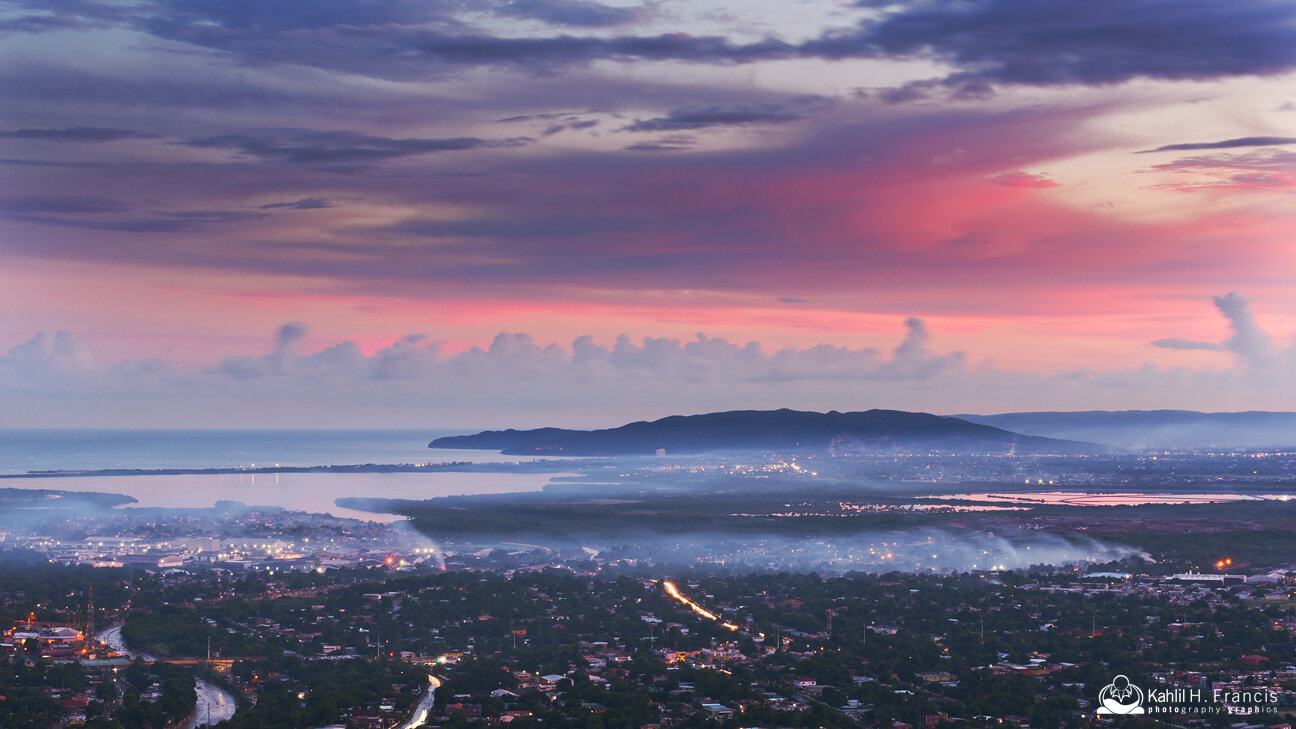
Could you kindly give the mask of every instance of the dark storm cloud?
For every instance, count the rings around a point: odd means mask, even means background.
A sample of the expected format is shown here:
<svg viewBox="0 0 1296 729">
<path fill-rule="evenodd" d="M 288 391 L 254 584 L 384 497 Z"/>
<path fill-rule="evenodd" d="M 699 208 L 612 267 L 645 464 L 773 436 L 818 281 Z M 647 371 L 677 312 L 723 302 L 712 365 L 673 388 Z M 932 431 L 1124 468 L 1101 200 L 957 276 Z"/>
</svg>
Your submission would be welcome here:
<svg viewBox="0 0 1296 729">
<path fill-rule="evenodd" d="M 1261 136 L 1230 139 L 1216 142 L 1171 144 L 1147 150 L 1142 150 L 1138 153 L 1149 153 L 1167 151 L 1185 151 L 1234 148 L 1260 146 L 1274 146 L 1296 144 L 1296 138 L 1290 137 Z"/>
<path fill-rule="evenodd" d="M 102 217 L 74 216 L 47 224 L 99 230 L 192 232 L 207 226 L 212 236 L 113 235 L 62 236 L 12 236 L 14 249 L 40 258 L 129 261 L 329 278 L 350 289 L 387 293 L 436 281 L 458 286 L 467 281 L 546 288 L 613 282 L 635 289 L 680 286 L 727 290 L 763 288 L 766 277 L 776 275 L 794 293 L 856 276 L 868 277 L 912 265 L 896 237 L 909 189 L 929 195 L 928 170 L 914 171 L 913 149 L 928 159 L 937 150 L 968 150 L 930 168 L 996 190 L 982 179 L 1001 172 L 1004 144 L 1022 166 L 1062 156 L 1081 138 L 1066 132 L 1085 117 L 1070 110 L 1032 110 L 1005 114 L 957 113 L 921 119 L 872 118 L 849 126 L 812 130 L 793 145 L 694 152 L 687 134 L 655 136 L 631 151 L 520 155 L 484 160 L 489 175 L 441 177 L 424 166 L 324 179 L 318 166 L 276 162 L 299 147 L 245 163 L 189 162 L 115 167 L 110 189 L 86 184 L 84 195 L 99 189 L 130 190 L 139 211 L 167 210 L 286 211 L 258 207 L 316 197 L 335 201 L 365 199 L 391 210 L 380 217 L 300 213 L 319 227 L 292 231 L 290 241 L 234 221 L 177 218 L 153 212 Z M 979 261 L 956 256 L 942 271 L 957 269 L 958 280 L 991 271 Z M 874 221 L 864 238 L 858 220 Z"/>
<path fill-rule="evenodd" d="M 118 220 L 91 219 L 49 215 L 40 215 L 10 216 L 3 216 L 26 223 L 76 228 L 87 230 L 110 232 L 149 233 L 200 233 L 207 227 L 200 221 L 177 218 L 149 218 Z"/>
<path fill-rule="evenodd" d="M 78 168 L 89 169 L 98 168 L 102 169 L 109 168 L 119 168 L 126 166 L 119 163 L 108 162 L 64 161 L 55 161 L 24 158 L 0 158 L 0 165 L 35 167 L 64 168 Z"/>
<path fill-rule="evenodd" d="M 61 225 L 91 230 L 111 232 L 150 233 L 200 233 L 208 227 L 201 221 L 177 218 L 145 218 L 141 219 L 114 221 L 58 220 L 42 221 L 46 224 Z"/>
<path fill-rule="evenodd" d="M 1185 192 L 1228 189 L 1261 191 L 1291 189 L 1296 186 L 1296 152 L 1272 149 L 1257 150 L 1236 154 L 1219 153 L 1180 158 L 1168 163 L 1156 165 L 1143 172 L 1173 173 L 1178 179 L 1152 186 L 1157 189 Z"/>
<path fill-rule="evenodd" d="M 593 113 L 592 111 L 585 111 L 583 112 L 558 112 L 516 115 L 504 118 L 496 119 L 495 123 L 512 123 L 528 121 L 574 121 L 580 119 L 582 115 Z"/>
<path fill-rule="evenodd" d="M 947 62 L 959 70 L 943 81 L 965 93 L 985 93 L 995 84 L 1112 84 L 1135 78 L 1194 79 L 1283 72 L 1296 66 L 1296 4 L 1268 1 L 1219 3 L 1215 0 L 1098 0 L 1082 3 L 1059 3 L 1052 0 L 977 0 L 955 3 L 918 0 L 848 28 L 829 31 L 805 43 L 793 44 L 773 38 L 743 44 L 721 37 L 671 33 L 658 35 L 506 37 L 464 32 L 448 23 L 412 25 L 414 19 L 432 20 L 432 12 L 393 11 L 385 24 L 347 22 L 350 5 L 331 3 L 337 14 L 306 12 L 297 1 L 284 10 L 276 3 L 232 12 L 213 0 L 203 3 L 176 3 L 170 10 L 141 21 L 148 31 L 166 38 L 233 52 L 250 61 L 300 63 L 391 78 L 430 73 L 427 62 L 457 65 L 519 65 L 551 67 L 608 59 L 741 63 L 789 58 L 929 58 Z M 529 7 L 555 9 L 570 3 L 537 1 Z"/>
<path fill-rule="evenodd" d="M 940 88 L 940 81 L 932 79 L 910 82 L 897 87 L 878 89 L 878 96 L 885 104 L 899 104 L 927 99 L 932 95 L 933 89 Z"/>
<path fill-rule="evenodd" d="M 594 119 L 579 121 L 568 123 L 559 123 L 548 126 L 543 130 L 542 135 L 547 137 L 568 130 L 579 130 L 588 129 L 598 125 L 600 120 Z"/>
<path fill-rule="evenodd" d="M 168 120 L 176 118 L 175 110 L 203 109 L 226 112 L 236 109 L 280 110 L 290 113 L 302 112 L 313 118 L 335 119 L 380 105 L 385 98 L 368 89 L 349 87 L 345 98 L 339 98 L 338 92 L 322 84 L 295 83 L 296 78 L 289 77 L 290 84 L 272 75 L 216 74 L 206 76 L 200 84 L 181 73 L 169 73 L 164 60 L 157 60 L 160 66 L 152 73 L 119 72 L 110 67 L 86 68 L 15 60 L 0 65 L 0 97 L 10 104 L 68 103 L 75 106 L 68 114 L 77 116 L 94 113 L 94 106 L 121 108 L 164 109 Z M 302 70 L 305 75 L 318 76 L 319 72 Z"/>
<path fill-rule="evenodd" d="M 154 139 L 157 135 L 132 130 L 102 127 L 68 127 L 64 128 L 29 128 L 0 131 L 0 138 L 76 143 L 94 143 L 109 142 L 130 139 Z"/>
<path fill-rule="evenodd" d="M 802 115 L 781 105 L 763 105 L 738 104 L 704 107 L 686 107 L 673 110 L 663 117 L 637 121 L 626 127 L 624 131 L 641 131 L 656 132 L 690 130 L 720 126 L 739 126 L 755 124 L 779 124 L 803 119 Z"/>
<path fill-rule="evenodd" d="M 604 218 L 587 213 L 577 218 L 565 218 L 553 220 L 543 220 L 532 218 L 513 220 L 494 218 L 490 219 L 445 221 L 429 220 L 411 220 L 379 228 L 380 233 L 399 233 L 429 238 L 484 238 L 513 240 L 563 238 L 601 233 L 622 232 L 627 228 L 632 228 L 635 224 L 612 218 Z"/>
<path fill-rule="evenodd" d="M 497 140 L 493 141 L 470 137 L 439 139 L 399 139 L 366 135 L 345 131 L 322 131 L 298 128 L 252 130 L 241 133 L 191 138 L 178 143 L 191 147 L 235 150 L 238 154 L 272 162 L 308 165 L 365 165 L 391 159 L 439 152 L 469 150 L 487 147 L 516 146 L 525 143 L 525 139 Z"/>
<path fill-rule="evenodd" d="M 754 44 L 735 44 L 722 37 L 669 33 L 650 36 L 623 35 L 612 37 L 596 37 L 563 35 L 540 37 L 503 37 L 438 28 L 404 26 L 384 27 L 321 27 L 287 34 L 264 28 L 244 29 L 212 24 L 201 19 L 163 18 L 150 20 L 144 29 L 158 37 L 228 52 L 253 65 L 296 64 L 398 80 L 421 78 L 447 71 L 456 66 L 518 66 L 536 72 L 602 60 L 670 60 L 709 63 L 738 63 L 798 56 L 795 46 L 771 38 Z"/>
<path fill-rule="evenodd" d="M 503 118 L 495 119 L 495 123 L 507 124 L 532 123 L 538 126 L 543 123 L 538 134 L 542 137 L 549 137 L 565 131 L 578 131 L 591 129 L 601 124 L 601 119 L 587 117 L 598 112 L 592 111 L 582 112 L 558 112 L 515 115 Z M 599 92 L 592 92 L 596 97 Z"/>
<path fill-rule="evenodd" d="M 554 25 L 561 25 L 585 27 L 608 27 L 630 23 L 643 17 L 646 8 L 638 7 L 614 7 L 587 0 L 511 0 L 500 5 L 496 10 L 498 14 L 538 20 Z"/>
<path fill-rule="evenodd" d="M 645 152 L 672 152 L 689 150 L 696 147 L 696 140 L 688 135 L 673 135 L 661 138 L 653 142 L 639 143 L 624 147 L 626 151 Z"/>
<path fill-rule="evenodd" d="M 894 105 L 946 96 L 958 101 L 972 101 L 990 99 L 995 93 L 994 86 L 988 82 L 962 76 L 956 76 L 944 79 L 927 79 L 909 82 L 898 87 L 877 89 L 877 96 L 885 103 Z M 869 90 L 860 88 L 857 92 L 866 96 Z"/>
<path fill-rule="evenodd" d="M 1286 170 L 1296 166 L 1296 152 L 1277 150 L 1261 150 L 1238 154 L 1226 154 L 1204 155 L 1180 158 L 1168 163 L 1156 165 L 1151 169 L 1162 171 L 1191 171 L 1213 169 Z"/>
<path fill-rule="evenodd" d="M 0 218 L 26 223 L 113 232 L 152 232 L 195 233 L 203 231 L 211 224 L 262 219 L 266 213 L 238 210 L 208 210 L 146 211 L 147 217 L 121 217 L 136 211 L 135 207 L 120 201 L 98 197 L 58 196 L 0 196 Z"/>
<path fill-rule="evenodd" d="M 364 27 L 409 25 L 447 19 L 445 12 L 452 4 L 435 0 L 276 0 L 270 3 L 263 0 L 156 0 L 153 4 L 152 22 L 161 28 L 166 23 L 216 23 L 225 28 L 248 31 L 295 31 L 344 26 L 360 28 Z"/>
<path fill-rule="evenodd" d="M 420 33 L 401 39 L 409 50 L 419 52 L 428 58 L 456 64 L 501 64 L 506 65 L 532 63 L 558 65 L 606 59 L 623 60 L 661 60 L 740 63 L 798 56 L 796 46 L 774 39 L 767 39 L 757 43 L 739 45 L 719 36 L 693 36 L 682 33 L 661 34 L 654 36 L 620 36 L 609 38 L 558 36 L 542 38 L 507 38 L 483 36 L 452 36 L 436 33 Z"/>
<path fill-rule="evenodd" d="M 1269 0 L 1223 3 L 1212 0 L 1094 0 L 1077 4 L 1047 0 L 972 0 L 965 2 L 914 1 L 854 31 L 829 33 L 798 48 L 802 54 L 834 58 L 866 56 L 933 57 L 961 69 L 947 81 L 1036 85 L 1117 83 L 1135 78 L 1198 79 L 1227 76 L 1278 73 L 1296 67 L 1296 4 Z"/>
<path fill-rule="evenodd" d="M 627 145 L 623 148 L 627 151 L 644 152 L 671 152 L 682 151 L 690 149 L 693 145 L 688 145 L 661 143 L 642 143 L 640 144 Z"/>
<path fill-rule="evenodd" d="M 287 209 L 304 210 L 329 208 L 333 207 L 332 202 L 325 198 L 313 197 L 309 197 L 294 201 L 290 201 L 266 204 L 259 207 L 263 210 L 272 209 Z"/>
<path fill-rule="evenodd" d="M 85 2 L 62 3 L 57 17 L 26 21 L 37 25 L 69 18 L 131 27 L 165 39 L 228 52 L 249 65 L 296 64 L 392 79 L 419 78 L 437 74 L 445 66 L 517 66 L 534 72 L 602 60 L 676 61 L 729 64 L 796 58 L 924 58 L 948 63 L 954 72 L 935 82 L 965 98 L 981 98 L 998 85 L 1114 84 L 1137 78 L 1200 79 L 1281 73 L 1296 68 L 1296 3 L 1272 0 L 1221 3 L 1216 0 L 1093 0 L 1079 4 L 1046 0 L 915 0 L 890 5 L 853 26 L 829 30 L 800 44 L 769 38 L 745 44 L 722 36 L 697 36 L 682 32 L 649 35 L 581 36 L 568 34 L 500 37 L 471 25 L 458 14 L 486 10 L 571 26 L 602 27 L 626 24 L 643 16 L 644 8 L 613 8 L 587 0 L 523 0 L 495 5 L 442 2 L 325 0 L 291 0 L 271 3 L 254 0 L 156 0 L 148 4 L 119 6 Z M 930 93 L 935 87 L 911 86 L 892 93 L 893 101 Z"/>
<path fill-rule="evenodd" d="M 0 196 L 0 215 L 8 216 L 33 214 L 90 213 L 116 213 L 129 211 L 132 207 L 119 201 L 95 197 L 48 196 Z"/>
</svg>

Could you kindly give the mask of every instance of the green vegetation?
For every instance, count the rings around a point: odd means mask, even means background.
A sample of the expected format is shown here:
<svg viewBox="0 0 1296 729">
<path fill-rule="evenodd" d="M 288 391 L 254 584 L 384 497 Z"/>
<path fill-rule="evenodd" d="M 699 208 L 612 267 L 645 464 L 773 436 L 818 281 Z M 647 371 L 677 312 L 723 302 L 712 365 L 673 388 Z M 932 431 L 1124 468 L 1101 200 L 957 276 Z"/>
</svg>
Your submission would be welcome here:
<svg viewBox="0 0 1296 729">
<path fill-rule="evenodd" d="M 123 673 L 124 693 L 121 707 L 112 714 L 113 719 L 127 729 L 162 729 L 190 715 L 195 708 L 195 682 L 191 674 L 182 668 L 163 663 L 148 664 L 137 658 Z M 161 693 L 155 701 L 145 701 L 143 695 L 150 692 Z"/>
<path fill-rule="evenodd" d="M 44 729 L 68 713 L 68 709 L 50 689 L 57 689 L 59 694 L 81 691 L 87 687 L 88 683 L 85 673 L 78 664 L 51 665 L 38 661 L 29 666 L 25 657 L 19 655 L 10 660 L 0 660 L 0 694 L 5 698 L 0 703 L 0 725 L 8 729 Z"/>
<path fill-rule="evenodd" d="M 257 698 L 255 705 L 236 713 L 233 718 L 220 724 L 221 729 L 305 729 L 340 722 L 358 708 L 375 705 L 386 697 L 392 701 L 392 716 L 406 715 L 414 704 L 417 692 L 427 689 L 427 673 L 402 661 L 374 661 L 359 659 L 308 662 L 294 656 L 283 656 L 278 658 L 235 662 L 231 675 L 251 687 Z"/>
</svg>

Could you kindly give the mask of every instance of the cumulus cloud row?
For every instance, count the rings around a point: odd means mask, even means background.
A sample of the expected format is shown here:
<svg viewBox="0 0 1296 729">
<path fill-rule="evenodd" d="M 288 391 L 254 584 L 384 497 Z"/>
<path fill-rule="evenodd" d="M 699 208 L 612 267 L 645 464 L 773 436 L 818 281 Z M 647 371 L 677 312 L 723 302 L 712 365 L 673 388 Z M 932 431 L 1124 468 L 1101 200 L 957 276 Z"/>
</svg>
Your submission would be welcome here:
<svg viewBox="0 0 1296 729">
<path fill-rule="evenodd" d="M 752 393 L 825 388 L 852 383 L 919 383 L 940 378 L 964 366 L 961 353 L 935 354 L 927 348 L 928 335 L 920 319 L 908 320 L 908 335 L 889 354 L 873 347 L 856 349 L 826 345 L 768 352 L 758 343 L 738 344 L 700 334 L 693 340 L 648 337 L 637 343 L 624 336 L 607 345 L 583 335 L 567 346 L 539 343 L 526 333 L 499 333 L 489 345 L 453 353 L 422 335 L 411 335 L 368 355 L 350 340 L 313 352 L 302 351 L 309 330 L 298 321 L 280 326 L 266 355 L 227 357 L 210 366 L 191 370 L 160 360 L 139 360 L 106 366 L 98 365 L 84 341 L 66 332 L 38 334 L 0 358 L 0 394 L 45 413 L 93 410 L 93 403 L 114 402 L 116 415 L 129 418 L 133 412 L 195 412 L 199 422 L 215 408 L 246 407 L 245 415 L 273 404 L 302 411 L 341 405 L 344 411 L 370 418 L 395 410 L 405 419 L 424 408 L 441 404 L 484 411 L 608 407 L 649 402 L 687 411 L 704 401 L 741 403 Z"/>
<path fill-rule="evenodd" d="M 757 341 L 741 345 L 702 334 L 691 340 L 647 337 L 638 343 L 623 335 L 607 346 L 584 335 L 565 348 L 556 343 L 539 344 L 527 333 L 499 333 L 487 347 L 476 347 L 457 353 L 446 353 L 441 344 L 418 334 L 407 337 L 368 356 L 353 342 L 347 341 L 307 355 L 298 350 L 307 332 L 304 323 L 288 323 L 277 329 L 272 352 L 262 356 L 229 356 L 204 374 L 237 380 L 282 377 L 322 380 L 396 380 L 501 382 L 542 379 L 568 383 L 639 379 L 699 383 L 750 383 L 811 380 L 838 381 L 865 380 L 925 380 L 962 366 L 962 353 L 934 354 L 927 348 L 928 334 L 922 321 L 914 317 L 907 321 L 908 336 L 888 355 L 875 348 L 853 349 L 820 344 L 806 349 L 782 349 L 768 354 Z"/>
<path fill-rule="evenodd" d="M 488 345 L 451 353 L 443 344 L 415 334 L 369 354 L 350 341 L 307 352 L 308 328 L 297 321 L 279 327 L 266 355 L 230 357 L 195 371 L 157 360 L 140 360 L 99 366 L 84 342 L 67 333 L 39 334 L 0 358 L 0 394 L 67 425 L 70 416 L 110 402 L 114 416 L 194 414 L 196 425 L 213 416 L 226 425 L 251 422 L 285 424 L 408 423 L 434 413 L 456 424 L 518 418 L 530 423 L 589 424 L 591 419 L 752 407 L 792 406 L 813 409 L 887 407 L 918 410 L 976 409 L 976 402 L 1023 403 L 1027 409 L 1112 407 L 1119 408 L 1181 405 L 1186 392 L 1199 402 L 1265 403 L 1269 408 L 1292 399 L 1291 375 L 1296 372 L 1296 349 L 1276 346 L 1255 322 L 1243 297 L 1233 293 L 1216 298 L 1217 309 L 1232 323 L 1233 335 L 1224 343 L 1164 340 L 1153 343 L 1164 348 L 1228 350 L 1237 356 L 1238 367 L 1213 370 L 1142 368 L 1101 372 L 1077 371 L 1041 375 L 970 365 L 961 352 L 933 353 L 925 323 L 911 317 L 905 338 L 889 350 L 822 345 L 769 351 L 757 342 L 739 344 L 701 334 L 691 340 L 648 337 L 637 343 L 624 336 L 606 344 L 581 336 L 567 346 L 539 343 L 526 333 L 501 333 Z"/>
<path fill-rule="evenodd" d="M 1222 296 L 1213 297 L 1215 306 L 1228 321 L 1232 334 L 1226 341 L 1217 343 L 1175 338 L 1160 339 L 1152 342 L 1153 346 L 1171 349 L 1220 351 L 1233 353 L 1240 364 L 1250 368 L 1261 368 L 1271 366 L 1280 360 L 1290 358 L 1292 351 L 1282 352 L 1273 345 L 1269 336 L 1260 328 L 1251 310 L 1249 301 L 1235 291 Z"/>
</svg>

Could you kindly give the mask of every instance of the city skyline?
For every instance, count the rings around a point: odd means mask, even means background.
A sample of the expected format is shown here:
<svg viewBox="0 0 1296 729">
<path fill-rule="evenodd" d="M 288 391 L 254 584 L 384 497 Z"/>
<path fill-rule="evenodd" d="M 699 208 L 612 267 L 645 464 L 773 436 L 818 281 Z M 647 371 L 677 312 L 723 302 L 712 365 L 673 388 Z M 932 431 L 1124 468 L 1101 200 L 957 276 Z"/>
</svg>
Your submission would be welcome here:
<svg viewBox="0 0 1296 729">
<path fill-rule="evenodd" d="M 946 412 L 1152 408 L 1296 410 L 1292 231 L 1296 231 L 1296 7 L 1278 2 L 893 2 L 425 2 L 12 2 L 0 4 L 0 219 L 0 389 L 8 414 L 0 426 L 603 426 L 679 413 L 766 407 L 855 410 L 875 407 Z"/>
</svg>

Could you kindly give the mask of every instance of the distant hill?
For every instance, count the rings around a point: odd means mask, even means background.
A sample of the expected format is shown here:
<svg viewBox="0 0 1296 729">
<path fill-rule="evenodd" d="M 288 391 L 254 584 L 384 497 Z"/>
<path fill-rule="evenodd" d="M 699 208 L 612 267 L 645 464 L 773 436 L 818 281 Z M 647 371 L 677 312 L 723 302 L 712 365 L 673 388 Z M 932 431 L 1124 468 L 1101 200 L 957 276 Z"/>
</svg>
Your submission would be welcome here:
<svg viewBox="0 0 1296 729">
<path fill-rule="evenodd" d="M 651 455 L 661 448 L 669 454 L 720 451 L 785 451 L 802 449 L 874 452 L 921 451 L 941 450 L 968 453 L 1093 453 L 1107 450 L 1093 444 L 1021 435 L 995 427 L 932 414 L 885 410 L 817 413 L 784 409 L 775 411 L 735 411 L 686 416 L 673 416 L 650 422 L 641 421 L 610 429 L 588 431 L 551 428 L 493 431 L 439 438 L 429 443 L 430 448 L 498 450 L 511 455 L 559 455 L 582 456 Z"/>
<path fill-rule="evenodd" d="M 1296 413 L 1259 411 L 1220 413 L 1173 410 L 1133 411 L 1027 412 L 986 415 L 957 415 L 960 419 L 1036 436 L 1080 440 L 1133 450 L 1152 448 L 1185 449 L 1228 448 L 1296 448 Z"/>
</svg>

